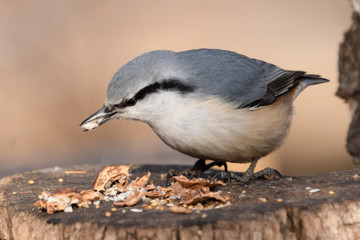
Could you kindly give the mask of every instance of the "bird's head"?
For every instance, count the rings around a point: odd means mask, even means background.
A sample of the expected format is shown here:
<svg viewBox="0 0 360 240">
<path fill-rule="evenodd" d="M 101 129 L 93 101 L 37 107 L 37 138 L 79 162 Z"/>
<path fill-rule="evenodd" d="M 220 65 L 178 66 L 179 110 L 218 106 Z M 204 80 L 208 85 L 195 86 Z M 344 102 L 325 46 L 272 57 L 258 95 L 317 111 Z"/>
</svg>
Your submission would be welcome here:
<svg viewBox="0 0 360 240">
<path fill-rule="evenodd" d="M 192 92 L 195 88 L 185 81 L 186 77 L 180 66 L 177 65 L 175 52 L 169 51 L 153 51 L 139 56 L 121 67 L 116 73 L 110 82 L 107 90 L 106 99 L 103 107 L 99 110 L 83 121 L 80 125 L 85 132 L 97 127 L 113 119 L 127 119 L 138 120 L 148 122 L 155 117 L 159 115 L 162 111 L 160 110 L 169 99 L 169 97 L 183 94 Z"/>
</svg>

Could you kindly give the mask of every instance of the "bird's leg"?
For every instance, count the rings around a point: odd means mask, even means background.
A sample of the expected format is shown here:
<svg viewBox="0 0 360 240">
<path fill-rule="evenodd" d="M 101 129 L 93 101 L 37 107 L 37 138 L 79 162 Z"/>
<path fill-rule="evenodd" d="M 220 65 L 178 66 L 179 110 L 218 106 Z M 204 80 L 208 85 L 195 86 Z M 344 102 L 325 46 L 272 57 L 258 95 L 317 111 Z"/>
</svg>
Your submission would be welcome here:
<svg viewBox="0 0 360 240">
<path fill-rule="evenodd" d="M 226 162 L 214 161 L 208 164 L 206 164 L 206 160 L 202 159 L 199 159 L 194 165 L 191 169 L 186 169 L 183 171 L 177 171 L 172 169 L 167 173 L 166 178 L 166 184 L 168 185 L 172 177 L 177 176 L 183 175 L 187 177 L 195 177 L 206 171 L 212 167 L 215 166 L 220 166 L 218 167 L 224 166 L 224 170 L 227 174 L 227 166 Z"/>
<path fill-rule="evenodd" d="M 209 169 L 214 166 L 218 166 L 219 167 L 224 166 L 224 171 L 227 172 L 227 166 L 226 162 L 214 161 L 212 163 L 206 164 L 206 160 L 202 159 L 199 159 L 194 165 L 191 170 L 196 171 L 198 171 L 200 173 L 207 171 Z"/>
<path fill-rule="evenodd" d="M 252 160 L 250 165 L 248 169 L 243 173 L 240 175 L 239 175 L 235 173 L 230 173 L 224 172 L 220 174 L 220 178 L 224 180 L 225 181 L 231 182 L 233 179 L 236 183 L 237 182 L 243 183 L 248 181 L 254 177 L 254 172 L 258 159 L 253 159 L 255 160 Z"/>
</svg>

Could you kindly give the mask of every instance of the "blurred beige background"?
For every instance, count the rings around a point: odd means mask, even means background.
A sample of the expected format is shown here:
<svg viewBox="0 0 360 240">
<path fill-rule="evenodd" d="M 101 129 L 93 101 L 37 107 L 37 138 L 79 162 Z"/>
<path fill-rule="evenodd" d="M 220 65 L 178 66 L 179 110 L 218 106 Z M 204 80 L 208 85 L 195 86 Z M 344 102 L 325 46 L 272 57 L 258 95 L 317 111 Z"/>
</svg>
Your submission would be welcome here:
<svg viewBox="0 0 360 240">
<path fill-rule="evenodd" d="M 31 169 L 89 163 L 131 163 L 193 164 L 195 160 L 174 151 L 161 142 L 147 125 L 137 122 L 111 122 L 91 132 L 83 133 L 79 127 L 80 122 L 102 106 L 108 83 L 119 67 L 141 53 L 158 49 L 169 49 L 178 51 L 197 48 L 218 48 L 231 50 L 270 62 L 287 69 L 307 71 L 330 79 L 331 83 L 312 87 L 303 92 L 296 102 L 296 113 L 288 139 L 282 148 L 261 161 L 259 168 L 268 166 L 276 168 L 284 174 L 294 175 L 355 168 L 345 149 L 345 136 L 350 119 L 347 106 L 334 95 L 338 84 L 337 62 L 338 46 L 351 22 L 351 2 L 340 0 L 293 1 L 274 0 L 224 1 L 205 0 L 157 1 L 74 1 L 38 0 L 34 1 L 0 1 L 0 87 L 1 127 L 0 148 L 0 176 Z M 245 169 L 247 165 L 230 165 L 235 170 Z"/>
</svg>

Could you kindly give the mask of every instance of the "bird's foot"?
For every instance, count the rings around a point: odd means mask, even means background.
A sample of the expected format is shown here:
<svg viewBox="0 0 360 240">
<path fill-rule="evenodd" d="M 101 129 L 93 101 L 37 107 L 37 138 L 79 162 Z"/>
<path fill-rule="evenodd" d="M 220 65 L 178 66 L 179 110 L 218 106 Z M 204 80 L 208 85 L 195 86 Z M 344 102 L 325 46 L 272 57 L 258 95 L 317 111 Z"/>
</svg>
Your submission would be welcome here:
<svg viewBox="0 0 360 240">
<path fill-rule="evenodd" d="M 280 172 L 275 169 L 266 167 L 268 168 L 266 168 L 258 172 L 254 173 L 254 177 L 257 179 L 262 178 L 264 178 L 268 180 L 272 180 L 278 178 L 282 178 L 283 176 Z"/>
<path fill-rule="evenodd" d="M 179 171 L 172 169 L 167 173 L 165 178 L 165 182 L 167 186 L 170 185 L 171 180 L 174 176 L 178 176 L 183 175 L 188 178 L 191 178 L 199 176 L 202 173 L 214 166 L 220 166 L 218 167 L 224 166 L 225 170 L 226 173 L 227 171 L 227 166 L 226 162 L 223 162 L 215 161 L 211 163 L 207 164 L 206 163 L 204 159 L 199 159 L 194 165 L 191 169 L 186 169 L 183 171 Z"/>
<path fill-rule="evenodd" d="M 258 179 L 263 179 L 272 180 L 277 178 L 281 178 L 283 177 L 280 172 L 275 169 L 270 168 L 266 168 L 256 173 L 250 171 L 246 171 L 243 173 L 223 172 L 219 174 L 218 174 L 214 177 L 219 179 L 225 182 L 234 183 L 242 183 L 240 184 L 246 183 L 251 180 Z"/>
<path fill-rule="evenodd" d="M 253 159 L 255 160 L 252 160 L 250 165 L 248 169 L 243 173 L 237 174 L 238 173 L 223 172 L 215 176 L 215 178 L 218 177 L 222 180 L 225 181 L 230 182 L 245 183 L 253 179 L 265 178 L 266 179 L 271 180 L 275 178 L 279 178 L 282 177 L 282 176 L 279 171 L 276 170 L 271 168 L 266 168 L 258 172 L 254 173 L 254 172 L 258 159 Z"/>
</svg>

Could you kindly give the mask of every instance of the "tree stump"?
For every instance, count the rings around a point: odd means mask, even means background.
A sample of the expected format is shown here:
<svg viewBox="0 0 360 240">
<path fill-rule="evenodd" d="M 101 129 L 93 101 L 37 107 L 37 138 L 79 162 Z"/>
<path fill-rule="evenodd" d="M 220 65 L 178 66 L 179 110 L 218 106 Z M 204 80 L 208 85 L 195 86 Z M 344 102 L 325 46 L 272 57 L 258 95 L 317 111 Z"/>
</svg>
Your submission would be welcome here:
<svg viewBox="0 0 360 240">
<path fill-rule="evenodd" d="M 339 48 L 339 59 L 338 63 L 339 73 L 339 87 L 336 94 L 339 97 L 343 99 L 349 104 L 352 120 L 348 130 L 346 142 L 346 147 L 351 156 L 353 156 L 353 162 L 356 164 L 360 164 L 360 96 L 360 25 L 360 14 L 359 1 L 353 0 L 353 3 L 355 7 L 352 17 L 352 23 L 349 29 L 344 35 L 344 39 Z"/>
<path fill-rule="evenodd" d="M 341 172 L 324 173 L 315 175 L 294 177 L 287 177 L 271 180 L 254 180 L 245 185 L 237 184 L 229 184 L 225 187 L 221 187 L 221 191 L 230 193 L 230 205 L 224 208 L 196 211 L 189 214 L 178 214 L 165 210 L 151 210 L 145 209 L 141 212 L 131 212 L 132 208 L 141 208 L 141 203 L 133 207 L 126 207 L 112 213 L 111 217 L 106 217 L 104 213 L 114 207 L 110 202 L 101 204 L 99 209 L 93 205 L 88 208 L 79 208 L 70 213 L 59 212 L 50 215 L 33 206 L 39 195 L 43 190 L 53 191 L 58 188 L 91 189 L 93 181 L 104 166 L 77 166 L 67 170 L 85 170 L 86 172 L 75 174 L 66 174 L 64 169 L 48 169 L 28 172 L 7 177 L 0 180 L 0 239 L 159 239 L 290 239 L 360 239 L 360 169 Z M 164 185 L 161 174 L 166 172 L 171 168 L 179 170 L 186 168 L 178 166 L 141 165 L 132 167 L 132 178 L 145 175 L 149 170 L 152 174 L 151 179 L 156 185 Z M 63 181 L 59 182 L 60 177 Z"/>
</svg>

